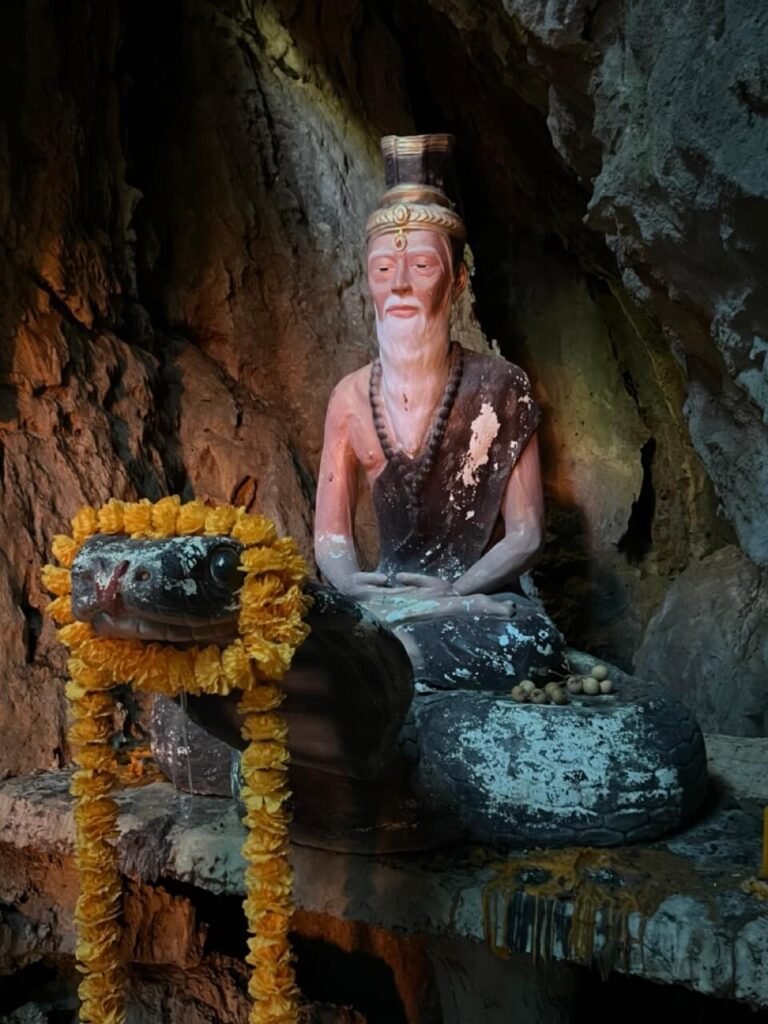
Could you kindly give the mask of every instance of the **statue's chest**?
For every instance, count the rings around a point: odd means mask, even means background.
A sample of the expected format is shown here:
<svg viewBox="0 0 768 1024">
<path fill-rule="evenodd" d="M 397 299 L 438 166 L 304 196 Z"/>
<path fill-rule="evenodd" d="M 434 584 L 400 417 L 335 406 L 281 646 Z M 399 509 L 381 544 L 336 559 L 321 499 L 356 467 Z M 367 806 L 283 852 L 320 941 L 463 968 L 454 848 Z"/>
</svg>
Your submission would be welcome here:
<svg viewBox="0 0 768 1024">
<path fill-rule="evenodd" d="M 425 407 L 412 404 L 408 408 L 388 411 L 388 419 L 393 437 L 394 446 L 412 459 L 422 452 L 427 442 L 435 411 L 434 406 Z"/>
</svg>

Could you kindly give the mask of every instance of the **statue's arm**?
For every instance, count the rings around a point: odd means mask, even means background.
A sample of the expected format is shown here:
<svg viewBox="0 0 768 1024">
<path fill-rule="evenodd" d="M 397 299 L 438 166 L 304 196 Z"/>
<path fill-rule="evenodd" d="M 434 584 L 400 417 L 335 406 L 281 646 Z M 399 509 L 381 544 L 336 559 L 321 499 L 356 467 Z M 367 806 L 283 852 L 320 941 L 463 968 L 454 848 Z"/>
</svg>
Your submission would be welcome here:
<svg viewBox="0 0 768 1024">
<path fill-rule="evenodd" d="M 331 396 L 326 417 L 323 447 L 318 482 L 315 517 L 315 557 L 322 576 L 334 587 L 351 597 L 363 598 L 378 591 L 389 582 L 384 574 L 360 572 L 354 541 L 354 515 L 357 498 L 357 474 L 358 462 L 350 437 L 350 423 L 354 414 L 353 395 L 349 380 L 344 380 Z"/>
<path fill-rule="evenodd" d="M 531 567 L 541 547 L 544 536 L 544 507 L 538 444 L 535 433 L 528 442 L 507 483 L 501 509 L 505 527 L 505 536 L 453 583 L 453 590 L 460 595 L 497 592 Z"/>
</svg>

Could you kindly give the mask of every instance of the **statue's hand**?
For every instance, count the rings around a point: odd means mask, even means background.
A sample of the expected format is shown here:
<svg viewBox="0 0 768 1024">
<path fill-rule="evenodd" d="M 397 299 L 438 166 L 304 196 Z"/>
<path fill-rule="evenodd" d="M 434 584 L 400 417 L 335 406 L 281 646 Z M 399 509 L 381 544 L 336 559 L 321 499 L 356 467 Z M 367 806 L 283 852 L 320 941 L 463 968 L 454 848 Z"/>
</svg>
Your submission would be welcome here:
<svg viewBox="0 0 768 1024">
<path fill-rule="evenodd" d="M 435 576 L 405 572 L 396 574 L 395 578 L 397 582 L 405 587 L 417 587 L 423 596 L 447 596 L 456 594 L 451 581 Z"/>
<path fill-rule="evenodd" d="M 358 571 L 350 574 L 338 588 L 348 596 L 359 600 L 364 600 L 380 596 L 385 593 L 399 592 L 397 589 L 393 590 L 389 585 L 389 580 L 386 574 L 373 572 Z"/>
<path fill-rule="evenodd" d="M 405 598 L 409 593 L 420 600 L 411 612 L 405 605 L 399 615 L 399 620 L 453 614 L 469 614 L 499 618 L 509 618 L 513 616 L 515 607 L 513 600 L 500 600 L 496 597 L 480 593 L 462 595 L 457 593 L 450 581 L 434 576 L 410 573 L 398 573 L 394 579 L 405 588 L 400 592 Z M 426 612 L 422 609 L 424 599 L 436 601 L 435 607 Z"/>
</svg>

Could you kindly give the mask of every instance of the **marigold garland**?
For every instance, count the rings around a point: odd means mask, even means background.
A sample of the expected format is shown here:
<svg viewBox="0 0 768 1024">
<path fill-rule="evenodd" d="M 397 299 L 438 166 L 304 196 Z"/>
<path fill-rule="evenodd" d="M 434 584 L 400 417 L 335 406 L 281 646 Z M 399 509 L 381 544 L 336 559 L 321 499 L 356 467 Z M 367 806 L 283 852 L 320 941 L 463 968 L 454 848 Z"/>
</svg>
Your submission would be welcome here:
<svg viewBox="0 0 768 1024">
<path fill-rule="evenodd" d="M 292 539 L 278 539 L 272 521 L 229 506 L 210 508 L 197 500 L 182 505 L 178 497 L 167 497 L 155 503 L 110 501 L 99 509 L 84 506 L 71 521 L 72 536 L 56 535 L 51 549 L 58 564 L 43 567 L 43 583 L 55 597 L 46 609 L 58 626 L 58 637 L 69 648 L 67 694 L 72 718 L 69 735 L 77 768 L 70 789 L 75 798 L 76 856 L 81 878 L 76 911 L 78 968 L 84 976 L 79 989 L 81 1024 L 124 1024 L 121 906 L 122 890 L 116 848 L 118 807 L 111 795 L 127 776 L 110 745 L 114 709 L 113 686 L 126 682 L 143 691 L 174 696 L 184 693 L 226 695 L 234 689 L 242 691 L 243 737 L 249 742 L 242 759 L 244 820 L 249 832 L 243 849 L 246 863 L 244 907 L 251 936 L 246 960 L 253 968 L 248 990 L 253 999 L 249 1024 L 296 1024 L 298 1008 L 288 931 L 292 910 L 292 871 L 288 859 L 288 759 L 286 725 L 277 710 L 285 697 L 278 685 L 309 630 L 303 619 L 310 602 L 301 589 L 308 571 Z M 188 535 L 228 535 L 244 546 L 240 565 L 244 575 L 238 624 L 239 638 L 224 649 L 214 646 L 181 650 L 165 645 L 99 637 L 88 623 L 75 621 L 72 611 L 70 570 L 82 544 L 97 532 L 152 539 Z"/>
</svg>

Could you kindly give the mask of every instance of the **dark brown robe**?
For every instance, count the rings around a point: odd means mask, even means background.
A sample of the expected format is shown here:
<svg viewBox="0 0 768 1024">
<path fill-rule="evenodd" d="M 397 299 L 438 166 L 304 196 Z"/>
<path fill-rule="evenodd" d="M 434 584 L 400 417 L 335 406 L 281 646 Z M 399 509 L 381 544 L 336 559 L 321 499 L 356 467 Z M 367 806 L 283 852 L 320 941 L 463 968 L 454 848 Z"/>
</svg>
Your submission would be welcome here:
<svg viewBox="0 0 768 1024">
<path fill-rule="evenodd" d="M 489 545 L 499 520 L 503 498 L 509 477 L 539 421 L 539 408 L 533 398 L 527 376 L 520 368 L 496 356 L 465 351 L 463 375 L 438 455 L 420 491 L 422 511 L 420 524 L 414 521 L 404 476 L 419 465 L 419 457 L 413 460 L 398 451 L 373 484 L 373 501 L 379 527 L 380 559 L 378 570 L 392 577 L 398 572 L 418 572 L 454 580 L 477 562 Z M 495 434 L 489 448 L 485 452 L 481 436 Z"/>
</svg>

